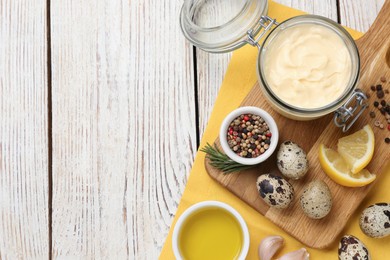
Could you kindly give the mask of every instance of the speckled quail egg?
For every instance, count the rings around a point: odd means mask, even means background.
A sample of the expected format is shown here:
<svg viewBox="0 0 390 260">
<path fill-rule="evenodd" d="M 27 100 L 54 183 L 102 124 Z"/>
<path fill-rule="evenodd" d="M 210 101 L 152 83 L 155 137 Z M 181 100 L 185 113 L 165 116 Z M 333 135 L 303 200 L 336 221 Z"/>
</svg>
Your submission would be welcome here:
<svg viewBox="0 0 390 260">
<path fill-rule="evenodd" d="M 259 176 L 257 180 L 257 186 L 259 193 L 261 197 L 269 206 L 282 209 L 287 208 L 293 199 L 294 195 L 294 190 L 292 185 L 286 180 L 279 176 L 268 174 L 264 174 Z"/>
<path fill-rule="evenodd" d="M 362 213 L 360 219 L 360 228 L 367 236 L 375 238 L 379 238 L 384 237 L 390 235 L 390 203 L 378 203 L 373 205 L 372 205 L 365 209 Z"/>
<path fill-rule="evenodd" d="M 296 180 L 302 178 L 307 173 L 309 166 L 307 157 L 305 152 L 300 146 L 295 143 L 291 141 L 286 141 L 281 144 L 279 149 L 277 153 L 277 166 L 280 172 L 287 178 Z"/>
<path fill-rule="evenodd" d="M 301 197 L 300 198 L 301 207 L 306 215 L 311 218 L 316 219 L 320 219 L 326 216 L 330 212 L 332 205 L 332 196 L 330 191 L 326 183 L 320 180 L 316 180 L 309 183 L 305 186 Z"/>
<path fill-rule="evenodd" d="M 357 238 L 351 235 L 345 235 L 345 236 L 341 238 L 341 240 L 339 244 L 338 255 L 340 260 L 370 260 L 370 256 L 368 250 L 364 244 Z"/>
</svg>

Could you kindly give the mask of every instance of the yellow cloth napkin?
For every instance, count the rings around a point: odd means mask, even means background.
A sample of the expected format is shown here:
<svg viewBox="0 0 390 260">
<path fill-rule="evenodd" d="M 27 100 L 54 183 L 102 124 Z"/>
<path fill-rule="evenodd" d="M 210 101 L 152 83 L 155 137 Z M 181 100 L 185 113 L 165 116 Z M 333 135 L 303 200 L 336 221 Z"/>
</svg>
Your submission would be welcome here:
<svg viewBox="0 0 390 260">
<path fill-rule="evenodd" d="M 173 228 L 179 216 L 190 206 L 198 202 L 208 200 L 216 200 L 224 202 L 230 205 L 240 212 L 247 224 L 249 229 L 251 242 L 247 259 L 258 259 L 258 245 L 263 238 L 270 235 L 279 235 L 285 238 L 285 244 L 278 256 L 305 246 L 313 259 L 337 259 L 338 238 L 330 248 L 324 250 L 312 249 L 307 247 L 286 233 L 226 189 L 210 178 L 206 171 L 204 164 L 205 153 L 198 152 L 174 220 L 159 259 L 174 259 L 172 248 L 172 234 Z M 220 125 L 226 115 L 239 106 L 257 80 L 256 70 L 257 48 L 248 45 L 234 52 L 205 132 L 200 145 L 201 148 L 208 142 L 212 144 L 218 135 Z M 390 237 L 379 239 L 369 238 L 362 233 L 359 227 L 359 215 L 362 210 L 369 205 L 378 202 L 390 202 L 390 174 L 383 174 L 371 192 L 362 203 L 350 220 L 340 236 L 346 234 L 356 235 L 368 248 L 373 259 L 386 259 L 390 252 Z M 270 1 L 268 14 L 279 21 L 283 21 L 291 17 L 303 14 L 302 12 Z M 356 40 L 362 34 L 352 30 L 348 30 Z"/>
</svg>

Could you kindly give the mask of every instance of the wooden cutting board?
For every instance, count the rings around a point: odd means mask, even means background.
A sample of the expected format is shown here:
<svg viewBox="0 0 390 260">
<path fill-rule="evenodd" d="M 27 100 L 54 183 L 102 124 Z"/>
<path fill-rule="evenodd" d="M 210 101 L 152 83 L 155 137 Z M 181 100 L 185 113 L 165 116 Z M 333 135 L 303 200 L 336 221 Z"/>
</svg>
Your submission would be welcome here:
<svg viewBox="0 0 390 260">
<path fill-rule="evenodd" d="M 390 89 L 390 0 L 387 0 L 373 25 L 363 37 L 356 41 L 359 50 L 361 61 L 361 77 L 358 87 L 372 96 L 368 101 L 369 107 L 354 125 L 347 134 L 353 133 L 367 124 L 371 125 L 375 134 L 375 152 L 372 160 L 367 167 L 369 171 L 377 175 L 376 182 L 361 188 L 349 188 L 341 186 L 332 181 L 321 169 L 318 158 L 319 144 L 324 143 L 329 147 L 336 148 L 337 140 L 344 135 L 340 129 L 333 125 L 333 114 L 324 117 L 313 121 L 301 122 L 288 119 L 275 112 L 266 102 L 257 82 L 240 106 L 257 106 L 269 112 L 274 118 L 280 130 L 279 144 L 284 141 L 291 140 L 299 144 L 307 153 L 310 166 L 308 174 L 302 179 L 298 181 L 290 181 L 295 191 L 295 199 L 288 209 L 282 210 L 271 208 L 260 198 L 256 185 L 256 180 L 259 175 L 266 173 L 279 174 L 276 165 L 276 153 L 265 162 L 255 168 L 238 173 L 224 175 L 218 170 L 209 165 L 208 160 L 205 161 L 207 171 L 211 177 L 241 199 L 284 230 L 309 247 L 318 248 L 328 247 L 338 236 L 353 213 L 370 190 L 383 174 L 390 174 L 390 145 L 384 142 L 384 137 L 390 137 L 390 131 L 386 129 L 380 129 L 374 126 L 374 121 L 380 119 L 387 126 L 384 117 L 372 106 L 373 102 L 377 99 L 375 93 L 370 90 L 370 86 L 381 83 L 385 89 Z M 306 217 L 300 207 L 299 199 L 301 195 L 303 186 L 307 183 L 316 179 L 324 180 L 328 185 L 333 196 L 333 206 L 331 211 L 324 219 L 314 220 Z M 376 111 L 376 119 L 369 118 L 369 111 Z M 382 76 L 386 77 L 387 83 L 379 82 Z M 385 99 L 390 100 L 390 94 L 386 94 Z M 220 148 L 219 138 L 215 142 Z"/>
</svg>

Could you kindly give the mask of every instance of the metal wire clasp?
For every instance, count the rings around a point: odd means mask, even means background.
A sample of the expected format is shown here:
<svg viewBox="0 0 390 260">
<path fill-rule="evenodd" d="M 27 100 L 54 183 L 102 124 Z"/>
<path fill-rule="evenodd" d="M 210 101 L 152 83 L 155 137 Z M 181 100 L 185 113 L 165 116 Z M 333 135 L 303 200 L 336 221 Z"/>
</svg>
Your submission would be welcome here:
<svg viewBox="0 0 390 260">
<path fill-rule="evenodd" d="M 280 23 L 276 22 L 276 19 L 272 19 L 271 17 L 267 16 L 261 16 L 260 21 L 259 19 L 259 24 L 263 29 L 263 30 L 256 39 L 255 37 L 253 28 L 247 31 L 248 39 L 247 38 L 246 42 L 252 45 L 253 46 L 257 46 L 259 50 L 261 47 L 260 43 L 259 45 L 259 40 L 270 30 L 273 25 L 277 25 Z"/>
<path fill-rule="evenodd" d="M 347 132 L 350 128 L 360 116 L 363 112 L 368 106 L 365 102 L 367 99 L 366 95 L 360 90 L 356 90 L 348 100 L 343 106 L 336 110 L 334 117 L 334 122 L 337 127 L 342 127 L 342 132 Z M 347 124 L 347 122 L 351 117 L 351 121 Z"/>
</svg>

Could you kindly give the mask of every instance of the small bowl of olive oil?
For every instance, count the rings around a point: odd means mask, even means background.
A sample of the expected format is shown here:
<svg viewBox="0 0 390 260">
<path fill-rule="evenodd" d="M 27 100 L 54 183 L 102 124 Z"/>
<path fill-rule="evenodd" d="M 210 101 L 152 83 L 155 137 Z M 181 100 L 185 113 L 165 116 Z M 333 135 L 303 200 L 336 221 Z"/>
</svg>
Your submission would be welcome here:
<svg viewBox="0 0 390 260">
<path fill-rule="evenodd" d="M 172 240 L 173 251 L 176 259 L 197 260 L 197 259 L 206 260 L 231 259 L 244 260 L 248 252 L 249 246 L 249 233 L 248 228 L 244 220 L 238 212 L 230 206 L 224 203 L 216 201 L 205 201 L 196 204 L 187 209 L 179 218 L 174 228 Z"/>
</svg>

